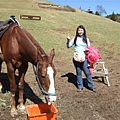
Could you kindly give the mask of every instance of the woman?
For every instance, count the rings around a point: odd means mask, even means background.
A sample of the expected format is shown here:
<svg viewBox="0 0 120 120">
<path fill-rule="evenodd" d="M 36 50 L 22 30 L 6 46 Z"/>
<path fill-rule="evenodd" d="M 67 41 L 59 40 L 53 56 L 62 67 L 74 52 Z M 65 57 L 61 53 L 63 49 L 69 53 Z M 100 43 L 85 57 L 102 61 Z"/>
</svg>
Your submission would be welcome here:
<svg viewBox="0 0 120 120">
<path fill-rule="evenodd" d="M 90 90 L 93 90 L 91 91 L 96 92 L 96 90 L 93 83 L 92 77 L 88 68 L 88 62 L 86 58 L 85 57 L 85 50 L 87 46 L 90 46 L 90 42 L 86 35 L 86 31 L 83 25 L 79 25 L 81 26 L 78 26 L 76 31 L 76 35 L 70 42 L 70 38 L 68 35 L 67 40 L 67 48 L 69 48 L 73 46 L 74 45 L 75 47 L 74 52 L 73 63 L 75 67 L 77 76 L 77 81 L 78 89 L 77 91 L 79 92 L 83 90 L 84 86 L 83 87 L 82 71 L 83 71 L 86 77 L 88 86 Z"/>
</svg>

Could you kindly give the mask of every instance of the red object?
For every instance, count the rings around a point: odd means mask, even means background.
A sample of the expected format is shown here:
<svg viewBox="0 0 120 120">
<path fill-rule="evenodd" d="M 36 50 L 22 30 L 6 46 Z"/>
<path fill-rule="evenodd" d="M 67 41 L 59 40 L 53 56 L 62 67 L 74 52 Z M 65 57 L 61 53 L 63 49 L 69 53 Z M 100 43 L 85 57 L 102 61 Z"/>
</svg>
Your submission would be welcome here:
<svg viewBox="0 0 120 120">
<path fill-rule="evenodd" d="M 93 64 L 97 62 L 101 59 L 102 59 L 101 54 L 100 56 L 99 50 L 91 46 L 88 46 L 86 50 L 87 55 L 86 56 L 87 59 L 90 65 L 89 68 L 91 76 L 92 75 L 94 70 Z"/>
<path fill-rule="evenodd" d="M 28 105 L 27 104 L 26 109 L 28 116 L 28 120 L 56 120 L 56 115 L 58 111 L 57 110 L 53 104 L 49 105 L 46 103 L 42 104 L 38 104 Z"/>
<path fill-rule="evenodd" d="M 86 58 L 88 59 L 89 64 L 93 64 L 99 61 L 99 59 L 101 59 L 102 58 L 100 54 L 99 55 L 99 50 L 91 46 L 89 46 L 89 48 L 88 46 L 86 50 L 87 52 Z"/>
</svg>

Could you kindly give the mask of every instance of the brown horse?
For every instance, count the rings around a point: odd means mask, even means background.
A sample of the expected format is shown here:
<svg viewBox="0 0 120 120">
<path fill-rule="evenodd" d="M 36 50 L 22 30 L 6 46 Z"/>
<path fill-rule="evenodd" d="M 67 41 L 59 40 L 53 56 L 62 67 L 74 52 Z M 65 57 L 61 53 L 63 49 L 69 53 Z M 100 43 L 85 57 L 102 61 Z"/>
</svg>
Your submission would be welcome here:
<svg viewBox="0 0 120 120">
<path fill-rule="evenodd" d="M 54 81 L 56 72 L 53 62 L 53 59 L 55 54 L 54 49 L 52 49 L 50 55 L 48 56 L 34 38 L 24 29 L 17 23 L 15 22 L 16 23 L 13 22 L 8 28 L 3 35 L 0 41 L 0 44 L 4 59 L 5 63 L 6 63 L 8 76 L 10 83 L 10 90 L 12 94 L 11 109 L 11 113 L 16 113 L 17 109 L 16 110 L 15 95 L 17 87 L 18 86 L 19 90 L 19 98 L 18 100 L 20 104 L 20 109 L 25 109 L 23 97 L 24 83 L 24 79 L 26 72 L 28 68 L 28 62 L 32 63 L 36 68 L 35 73 L 38 84 L 43 94 L 47 95 L 48 97 L 48 103 L 50 104 L 55 101 L 56 101 L 56 97 L 54 85 Z M 19 75 L 19 83 L 17 86 L 16 82 L 15 77 L 15 70 L 18 69 Z"/>
</svg>

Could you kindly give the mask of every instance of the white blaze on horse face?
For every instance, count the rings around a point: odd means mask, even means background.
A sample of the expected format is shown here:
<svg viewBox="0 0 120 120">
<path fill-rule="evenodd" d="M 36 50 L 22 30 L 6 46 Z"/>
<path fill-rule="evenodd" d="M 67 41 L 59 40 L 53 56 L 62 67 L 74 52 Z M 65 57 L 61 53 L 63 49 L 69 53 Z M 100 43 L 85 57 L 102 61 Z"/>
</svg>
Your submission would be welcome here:
<svg viewBox="0 0 120 120">
<path fill-rule="evenodd" d="M 54 72 L 51 66 L 48 66 L 47 71 L 48 76 L 49 75 L 50 82 L 50 86 L 48 91 L 49 93 L 53 93 L 54 94 L 55 93 L 54 80 L 54 75 L 53 77 L 54 73 Z M 49 96 L 49 101 L 51 102 L 56 101 L 56 96 Z"/>
</svg>

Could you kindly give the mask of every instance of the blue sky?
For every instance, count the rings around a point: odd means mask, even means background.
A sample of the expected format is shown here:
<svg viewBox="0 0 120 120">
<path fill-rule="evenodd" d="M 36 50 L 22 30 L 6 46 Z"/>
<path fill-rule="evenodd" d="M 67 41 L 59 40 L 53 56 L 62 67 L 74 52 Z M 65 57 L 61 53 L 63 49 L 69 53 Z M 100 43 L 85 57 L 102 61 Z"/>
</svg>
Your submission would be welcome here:
<svg viewBox="0 0 120 120">
<path fill-rule="evenodd" d="M 106 15 L 112 14 L 114 12 L 115 13 L 119 13 L 120 15 L 120 0 L 48 0 L 50 1 L 60 5 L 64 6 L 68 5 L 72 7 L 80 9 L 79 8 L 81 8 L 83 10 L 87 11 L 89 8 L 95 13 L 98 4 L 99 5 L 101 6 L 102 4 L 102 7 L 106 10 L 107 14 Z"/>
</svg>

